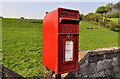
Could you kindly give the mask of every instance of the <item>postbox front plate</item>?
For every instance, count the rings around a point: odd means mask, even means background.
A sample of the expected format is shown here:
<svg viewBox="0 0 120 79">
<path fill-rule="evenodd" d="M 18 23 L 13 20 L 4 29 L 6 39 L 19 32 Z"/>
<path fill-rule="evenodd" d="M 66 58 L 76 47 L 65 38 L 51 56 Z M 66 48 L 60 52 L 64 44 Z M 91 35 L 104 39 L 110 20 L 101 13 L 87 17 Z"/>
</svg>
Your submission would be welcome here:
<svg viewBox="0 0 120 79">
<path fill-rule="evenodd" d="M 65 61 L 64 59 L 65 62 L 69 61 L 73 61 L 73 41 L 71 40 L 69 41 L 65 41 Z"/>
<path fill-rule="evenodd" d="M 72 39 L 64 39 L 63 42 L 63 64 L 66 64 L 74 62 L 74 41 L 76 40 Z"/>
</svg>

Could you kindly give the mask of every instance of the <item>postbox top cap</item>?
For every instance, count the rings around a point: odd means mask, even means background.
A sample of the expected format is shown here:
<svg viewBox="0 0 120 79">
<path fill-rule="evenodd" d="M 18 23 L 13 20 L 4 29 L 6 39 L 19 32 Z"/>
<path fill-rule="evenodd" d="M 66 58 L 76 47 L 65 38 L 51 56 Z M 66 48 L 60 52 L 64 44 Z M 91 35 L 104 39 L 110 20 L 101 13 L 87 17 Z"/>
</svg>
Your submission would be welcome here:
<svg viewBox="0 0 120 79">
<path fill-rule="evenodd" d="M 79 12 L 78 10 L 68 9 L 59 7 L 59 8 L 56 9 L 60 10 L 58 9 L 67 10 Z"/>
</svg>

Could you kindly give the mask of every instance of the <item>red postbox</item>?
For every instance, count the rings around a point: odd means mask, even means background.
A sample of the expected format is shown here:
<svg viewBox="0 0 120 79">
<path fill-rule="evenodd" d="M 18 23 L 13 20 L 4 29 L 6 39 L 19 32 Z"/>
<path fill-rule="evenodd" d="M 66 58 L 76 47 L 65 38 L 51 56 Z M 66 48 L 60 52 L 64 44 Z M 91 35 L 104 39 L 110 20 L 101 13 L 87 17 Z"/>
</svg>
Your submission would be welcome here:
<svg viewBox="0 0 120 79">
<path fill-rule="evenodd" d="M 43 23 L 43 65 L 52 70 L 58 74 L 62 74 L 68 72 L 74 71 L 78 69 L 78 54 L 79 38 L 79 12 L 78 10 L 74 10 L 61 8 L 57 8 L 56 10 L 49 12 L 48 12 L 44 18 Z"/>
</svg>

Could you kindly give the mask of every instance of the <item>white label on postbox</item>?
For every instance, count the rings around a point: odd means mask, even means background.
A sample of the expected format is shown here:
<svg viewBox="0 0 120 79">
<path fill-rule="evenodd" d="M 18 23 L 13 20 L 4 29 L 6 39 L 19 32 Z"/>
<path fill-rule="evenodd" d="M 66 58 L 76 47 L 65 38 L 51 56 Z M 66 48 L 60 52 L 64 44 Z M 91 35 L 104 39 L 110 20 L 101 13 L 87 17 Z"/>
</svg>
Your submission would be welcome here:
<svg viewBox="0 0 120 79">
<path fill-rule="evenodd" d="M 65 61 L 73 61 L 73 41 L 65 41 Z"/>
</svg>

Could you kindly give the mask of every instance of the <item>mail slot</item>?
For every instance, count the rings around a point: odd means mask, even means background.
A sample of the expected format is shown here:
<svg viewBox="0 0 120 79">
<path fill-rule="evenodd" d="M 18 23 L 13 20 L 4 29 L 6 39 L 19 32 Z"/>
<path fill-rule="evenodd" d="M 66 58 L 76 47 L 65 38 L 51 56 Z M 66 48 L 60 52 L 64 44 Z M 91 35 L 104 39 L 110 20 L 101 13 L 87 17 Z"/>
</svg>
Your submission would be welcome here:
<svg viewBox="0 0 120 79">
<path fill-rule="evenodd" d="M 43 22 L 43 65 L 52 70 L 58 74 L 62 74 L 67 72 L 76 71 L 78 68 L 78 54 L 79 38 L 79 12 L 78 10 L 74 10 L 62 8 L 57 8 L 56 10 L 49 12 L 45 15 Z"/>
</svg>

